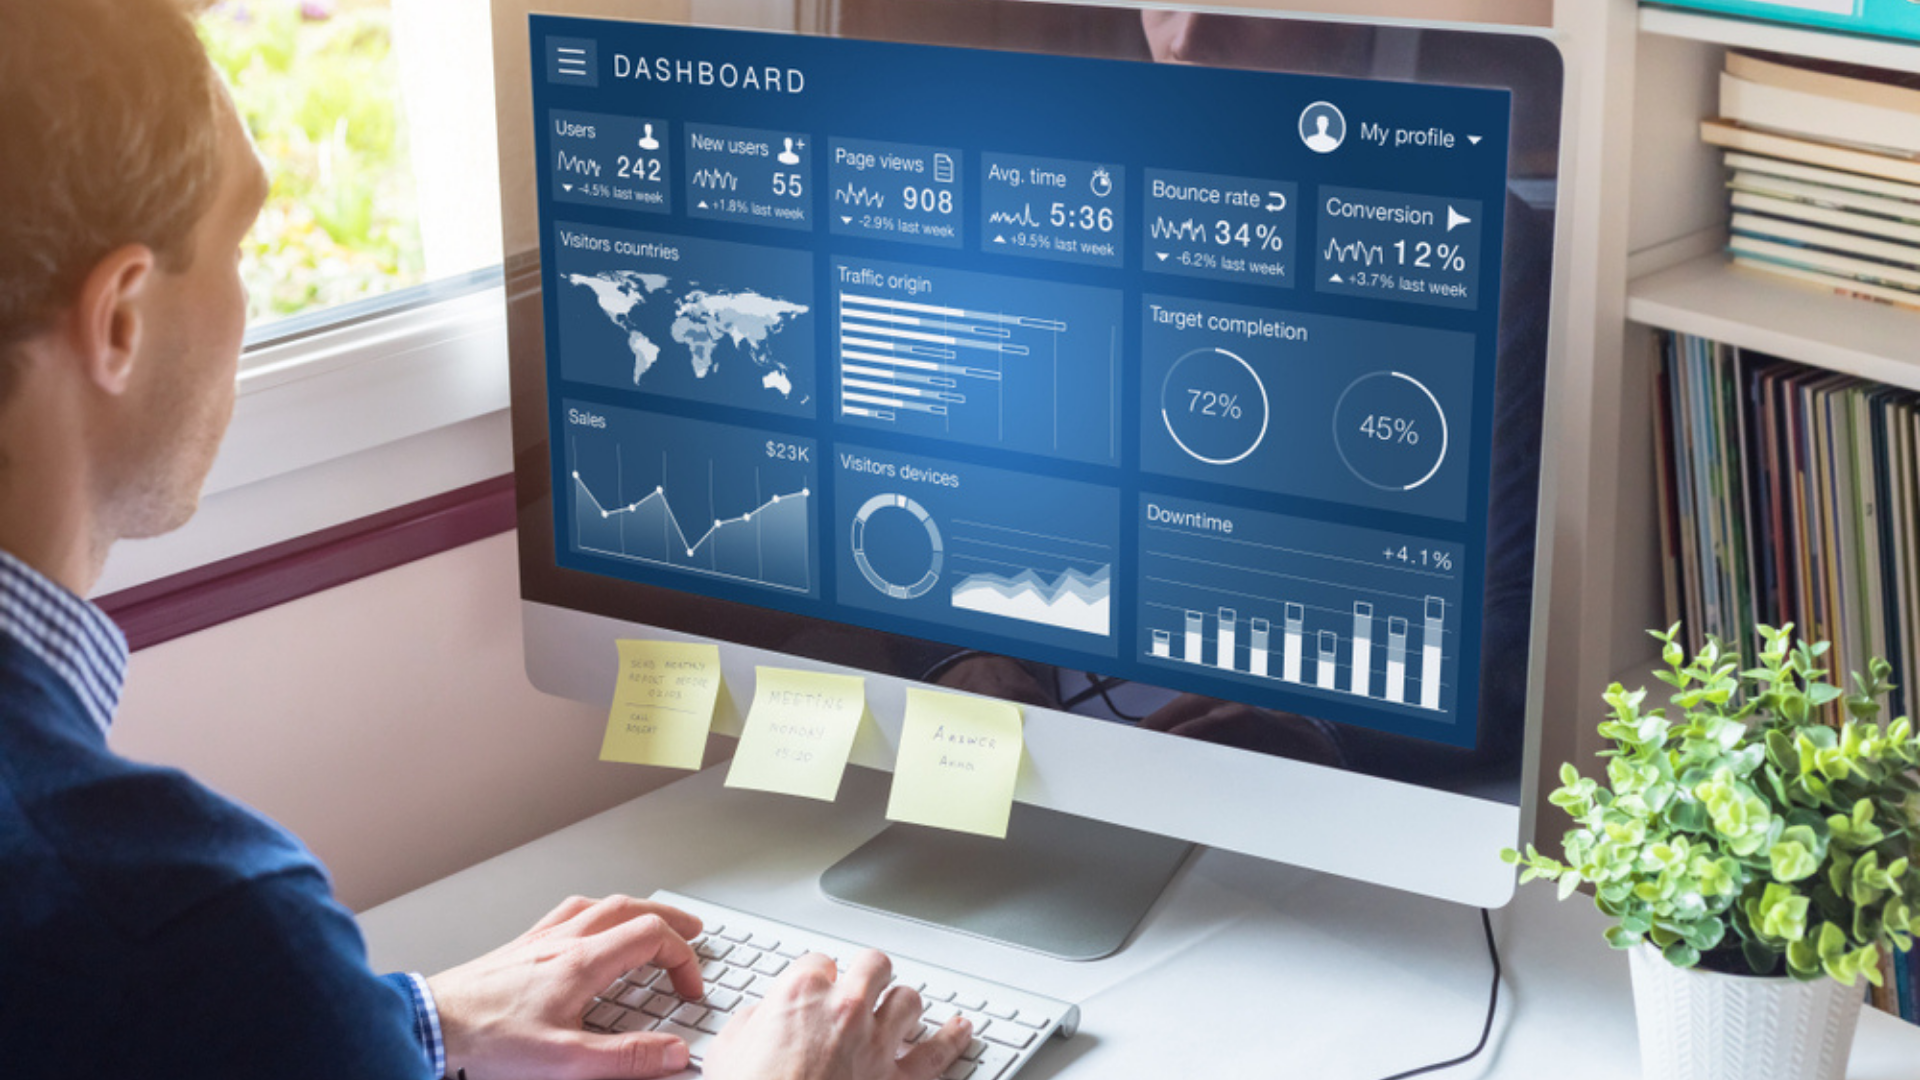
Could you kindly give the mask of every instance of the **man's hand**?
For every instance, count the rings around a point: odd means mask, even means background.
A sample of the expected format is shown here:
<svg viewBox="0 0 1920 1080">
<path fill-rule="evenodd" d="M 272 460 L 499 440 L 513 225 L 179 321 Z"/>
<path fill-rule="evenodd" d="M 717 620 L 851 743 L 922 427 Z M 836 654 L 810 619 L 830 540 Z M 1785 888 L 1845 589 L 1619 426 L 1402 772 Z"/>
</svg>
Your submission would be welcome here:
<svg viewBox="0 0 1920 1080">
<path fill-rule="evenodd" d="M 918 1029 L 923 1008 L 919 994 L 909 987 L 888 988 L 892 964 L 883 954 L 869 949 L 857 955 L 836 979 L 836 966 L 829 958 L 813 953 L 794 962 L 764 1001 L 747 1009 L 727 1024 L 703 1061 L 707 1080 L 934 1080 L 957 1059 L 971 1038 L 971 1025 L 957 1017 L 916 1045 L 905 1042 Z"/>
<path fill-rule="evenodd" d="M 598 901 L 575 897 L 563 903 L 517 939 L 475 960 L 428 979 L 439 1010 L 450 1076 L 464 1066 L 475 1080 L 644 1080 L 680 1071 L 688 1065 L 687 1045 L 677 1037 L 655 1033 L 600 1034 L 584 1030 L 580 1024 L 588 1001 L 626 971 L 650 963 L 670 970 L 676 991 L 691 1000 L 703 992 L 697 960 L 686 940 L 700 934 L 700 920 L 674 908 L 615 895 Z"/>
</svg>

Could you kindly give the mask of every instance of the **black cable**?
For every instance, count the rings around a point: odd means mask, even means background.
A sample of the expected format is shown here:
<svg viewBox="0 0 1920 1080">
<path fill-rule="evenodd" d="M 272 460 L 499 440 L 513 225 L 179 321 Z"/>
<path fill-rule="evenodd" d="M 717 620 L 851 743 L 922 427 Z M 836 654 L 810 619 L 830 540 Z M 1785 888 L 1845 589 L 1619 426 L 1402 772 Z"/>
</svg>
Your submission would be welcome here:
<svg viewBox="0 0 1920 1080">
<path fill-rule="evenodd" d="M 1487 1044 L 1496 1013 L 1501 973 L 1501 966 L 1488 909 L 1481 908 L 1482 923 L 1493 971 L 1489 1002 L 1485 1022 L 1478 1042 L 1472 1050 L 1462 1056 L 1391 1075 L 1382 1080 L 1401 1080 L 1434 1072 L 1467 1062 L 1480 1054 Z"/>
<path fill-rule="evenodd" d="M 1110 690 L 1126 684 L 1130 680 L 1114 677 L 1103 677 L 1085 674 L 1089 684 L 1071 697 L 1062 699 L 1061 710 L 1067 711 L 1100 695 L 1103 687 Z M 1061 696 L 1056 688 L 1056 697 Z"/>
<path fill-rule="evenodd" d="M 1144 715 L 1131 715 L 1121 710 L 1111 696 L 1110 691 L 1115 685 L 1104 682 L 1099 684 L 1098 691 L 1099 695 L 1108 708 L 1115 716 L 1124 721 L 1137 724 L 1144 721 Z M 1127 680 L 1118 680 L 1118 684 L 1124 684 Z"/>
</svg>

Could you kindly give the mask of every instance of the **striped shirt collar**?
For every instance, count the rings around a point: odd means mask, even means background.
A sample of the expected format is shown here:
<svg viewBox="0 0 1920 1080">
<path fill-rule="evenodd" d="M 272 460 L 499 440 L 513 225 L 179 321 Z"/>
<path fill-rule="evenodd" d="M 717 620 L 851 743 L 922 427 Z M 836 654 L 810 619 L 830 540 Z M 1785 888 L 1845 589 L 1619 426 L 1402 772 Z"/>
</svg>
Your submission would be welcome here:
<svg viewBox="0 0 1920 1080">
<path fill-rule="evenodd" d="M 120 628 L 99 609 L 0 549 L 0 633 L 14 639 L 67 682 L 103 734 L 108 730 L 124 685 L 128 661 L 128 644 Z"/>
</svg>

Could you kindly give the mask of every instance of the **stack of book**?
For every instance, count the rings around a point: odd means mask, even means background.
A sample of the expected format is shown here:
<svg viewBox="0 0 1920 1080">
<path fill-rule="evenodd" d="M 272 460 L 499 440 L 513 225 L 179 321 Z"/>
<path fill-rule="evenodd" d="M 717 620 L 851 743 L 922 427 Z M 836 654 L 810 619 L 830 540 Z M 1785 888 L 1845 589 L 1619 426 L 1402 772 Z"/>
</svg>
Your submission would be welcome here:
<svg viewBox="0 0 1920 1080">
<path fill-rule="evenodd" d="M 1729 249 L 1737 263 L 1879 302 L 1920 308 L 1920 77 L 1854 65 L 1729 51 L 1720 86 L 1720 117 L 1702 122 L 1703 139 L 1726 150 L 1732 196 Z"/>
<path fill-rule="evenodd" d="M 1698 337 L 1663 332 L 1654 395 L 1658 487 L 1668 622 L 1681 622 L 1694 649 L 1710 635 L 1741 650 L 1743 668 L 1755 666 L 1759 647 L 1755 626 L 1793 624 L 1798 637 L 1833 642 L 1830 670 L 1843 678 L 1877 655 L 1892 661 L 1894 688 L 1881 715 L 1913 715 L 1920 702 L 1920 394 L 1786 362 Z M 1885 959 L 1884 986 L 1873 990 L 1875 1005 L 1916 1022 L 1916 973 L 1905 954 Z"/>
</svg>

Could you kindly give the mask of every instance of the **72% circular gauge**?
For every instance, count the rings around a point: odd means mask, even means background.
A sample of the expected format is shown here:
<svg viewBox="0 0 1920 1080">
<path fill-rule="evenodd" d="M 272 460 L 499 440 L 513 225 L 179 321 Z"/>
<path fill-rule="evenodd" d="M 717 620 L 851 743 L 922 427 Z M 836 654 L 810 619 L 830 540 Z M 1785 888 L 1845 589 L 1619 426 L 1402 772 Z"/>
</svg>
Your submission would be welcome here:
<svg viewBox="0 0 1920 1080">
<path fill-rule="evenodd" d="M 1271 409 L 1266 388 L 1253 367 L 1241 357 L 1224 349 L 1208 347 L 1192 350 L 1178 359 L 1169 369 L 1161 391 L 1162 418 L 1169 435 L 1184 453 L 1206 465 L 1227 466 L 1244 460 L 1258 449 L 1267 434 Z"/>
</svg>

